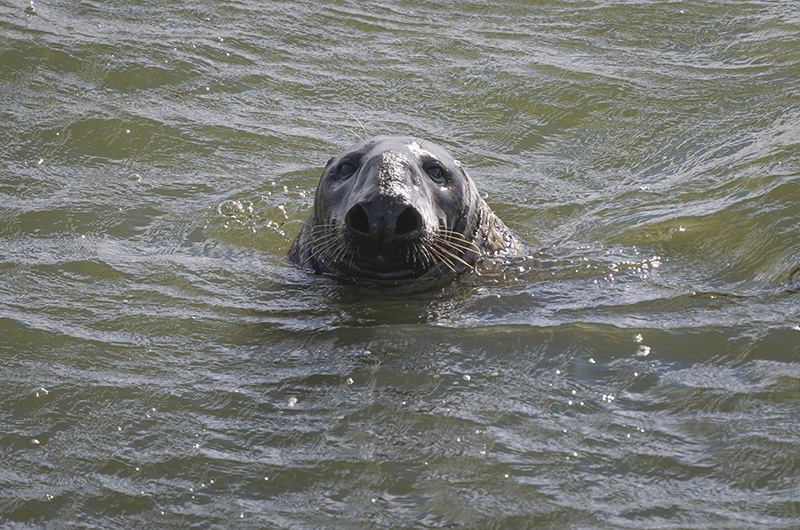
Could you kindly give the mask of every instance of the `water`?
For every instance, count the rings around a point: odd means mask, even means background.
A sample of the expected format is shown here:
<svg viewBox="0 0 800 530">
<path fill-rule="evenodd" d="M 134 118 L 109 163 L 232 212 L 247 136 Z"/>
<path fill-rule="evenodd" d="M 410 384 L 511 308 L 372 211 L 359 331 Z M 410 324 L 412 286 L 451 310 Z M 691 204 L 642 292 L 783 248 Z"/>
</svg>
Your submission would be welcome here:
<svg viewBox="0 0 800 530">
<path fill-rule="evenodd" d="M 0 526 L 10 528 L 797 528 L 800 524 L 800 308 L 796 268 L 800 263 L 800 5 L 789 1 L 382 2 L 52 2 L 0 4 L 0 483 Z M 290 266 L 285 256 L 308 211 L 323 163 L 366 133 L 418 135 L 443 145 L 462 161 L 505 223 L 532 244 L 531 254 L 510 262 L 490 263 L 450 284 L 413 289 L 373 289 L 309 275 Z"/>
</svg>

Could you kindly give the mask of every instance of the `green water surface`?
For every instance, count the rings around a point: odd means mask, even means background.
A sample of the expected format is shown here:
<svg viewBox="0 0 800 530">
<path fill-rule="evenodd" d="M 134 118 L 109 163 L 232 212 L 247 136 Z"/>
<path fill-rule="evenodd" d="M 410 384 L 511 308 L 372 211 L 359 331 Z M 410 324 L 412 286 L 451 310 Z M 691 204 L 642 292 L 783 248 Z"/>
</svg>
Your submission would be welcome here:
<svg viewBox="0 0 800 530">
<path fill-rule="evenodd" d="M 0 528 L 508 528 L 800 528 L 800 68 L 800 3 L 793 1 L 452 1 L 131 1 L 11 0 L 0 3 Z M 307 274 L 289 265 L 286 254 L 312 203 L 317 180 L 327 159 L 367 134 L 413 135 L 440 143 L 464 164 L 496 213 L 531 246 L 530 256 L 487 264 L 449 284 L 417 289 L 367 288 Z"/>
</svg>

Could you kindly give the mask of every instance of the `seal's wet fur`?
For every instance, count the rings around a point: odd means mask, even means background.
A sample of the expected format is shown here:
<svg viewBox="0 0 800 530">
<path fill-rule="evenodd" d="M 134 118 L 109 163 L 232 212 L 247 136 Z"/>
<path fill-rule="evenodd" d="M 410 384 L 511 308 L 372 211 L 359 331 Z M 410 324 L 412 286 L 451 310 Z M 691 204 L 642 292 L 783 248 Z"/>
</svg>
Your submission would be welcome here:
<svg viewBox="0 0 800 530">
<path fill-rule="evenodd" d="M 328 161 L 317 188 L 312 212 L 292 245 L 290 261 L 314 272 L 344 277 L 385 280 L 403 280 L 417 278 L 443 278 L 472 268 L 481 257 L 517 253 L 521 243 L 482 200 L 474 183 L 458 161 L 436 144 L 410 137 L 382 137 L 365 139 Z"/>
</svg>

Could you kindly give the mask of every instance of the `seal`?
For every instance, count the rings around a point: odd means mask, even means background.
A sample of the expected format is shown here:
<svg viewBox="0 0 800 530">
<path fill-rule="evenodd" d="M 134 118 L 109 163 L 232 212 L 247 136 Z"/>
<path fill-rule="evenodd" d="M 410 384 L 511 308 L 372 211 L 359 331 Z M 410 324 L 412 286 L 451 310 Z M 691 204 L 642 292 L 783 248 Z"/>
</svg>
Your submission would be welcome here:
<svg viewBox="0 0 800 530">
<path fill-rule="evenodd" d="M 328 161 L 317 188 L 312 211 L 290 249 L 290 262 L 317 273 L 358 279 L 403 280 L 422 278 L 445 278 L 472 269 L 481 257 L 511 255 L 520 251 L 521 242 L 493 212 L 481 197 L 476 186 L 459 162 L 436 144 L 411 137 L 380 136 L 361 141 Z"/>
</svg>

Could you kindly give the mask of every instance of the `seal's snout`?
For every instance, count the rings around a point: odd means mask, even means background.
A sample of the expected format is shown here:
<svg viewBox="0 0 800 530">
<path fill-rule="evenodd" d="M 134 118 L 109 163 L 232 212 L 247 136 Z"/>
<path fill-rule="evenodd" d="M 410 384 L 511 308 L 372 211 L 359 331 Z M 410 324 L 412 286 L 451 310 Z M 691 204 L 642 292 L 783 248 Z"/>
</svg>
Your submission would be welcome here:
<svg viewBox="0 0 800 530">
<path fill-rule="evenodd" d="M 403 211 L 397 219 L 395 225 L 395 234 L 399 237 L 411 238 L 419 235 L 422 229 L 422 218 L 420 214 L 415 208 L 408 206 Z"/>
<path fill-rule="evenodd" d="M 423 227 L 422 217 L 418 210 L 412 206 L 403 204 L 387 205 L 382 201 L 369 201 L 357 204 L 350 209 L 345 217 L 345 225 L 349 232 L 357 238 L 383 242 L 390 242 L 394 240 L 407 240 L 415 238 L 421 234 Z"/>
<path fill-rule="evenodd" d="M 361 205 L 357 204 L 350 209 L 346 215 L 345 220 L 345 224 L 349 231 L 354 234 L 365 237 L 369 236 L 370 230 L 370 226 L 369 219 L 365 211 Z"/>
</svg>

